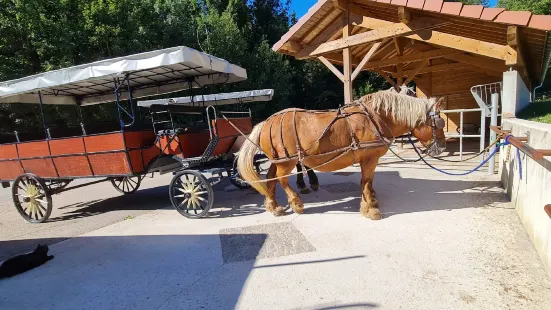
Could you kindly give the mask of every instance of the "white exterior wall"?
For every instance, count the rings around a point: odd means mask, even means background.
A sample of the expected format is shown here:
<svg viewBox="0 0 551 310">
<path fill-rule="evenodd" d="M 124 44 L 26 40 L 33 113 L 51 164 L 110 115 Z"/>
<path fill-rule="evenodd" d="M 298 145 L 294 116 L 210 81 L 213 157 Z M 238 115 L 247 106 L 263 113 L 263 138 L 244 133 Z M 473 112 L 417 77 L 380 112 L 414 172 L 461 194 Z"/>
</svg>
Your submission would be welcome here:
<svg viewBox="0 0 551 310">
<path fill-rule="evenodd" d="M 530 104 L 530 98 L 531 94 L 529 89 L 525 84 L 518 72 L 513 70 L 503 73 L 502 104 L 502 108 L 504 118 L 516 117 L 517 113 L 526 107 Z"/>
<path fill-rule="evenodd" d="M 551 275 L 551 220 L 543 208 L 551 202 L 551 157 L 545 157 L 538 162 L 521 153 L 523 177 L 520 181 L 516 147 L 509 147 L 502 147 L 500 154 L 500 168 L 501 180 L 523 224 L 542 260 L 549 274 Z M 511 130 L 512 135 L 518 137 L 529 136 L 528 144 L 535 149 L 551 149 L 551 124 L 546 124 L 516 119 L 505 119 L 502 126 L 506 130 Z"/>
</svg>

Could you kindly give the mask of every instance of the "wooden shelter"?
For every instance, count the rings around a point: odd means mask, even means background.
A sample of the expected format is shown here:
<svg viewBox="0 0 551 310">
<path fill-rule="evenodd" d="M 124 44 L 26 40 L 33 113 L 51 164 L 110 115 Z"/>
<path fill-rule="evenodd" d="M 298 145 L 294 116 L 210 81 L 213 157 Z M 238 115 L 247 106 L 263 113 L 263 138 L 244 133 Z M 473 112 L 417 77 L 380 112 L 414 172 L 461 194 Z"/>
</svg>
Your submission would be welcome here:
<svg viewBox="0 0 551 310">
<path fill-rule="evenodd" d="M 352 102 L 352 84 L 362 70 L 376 71 L 392 85 L 406 85 L 414 81 L 417 87 L 419 96 L 445 96 L 447 109 L 473 108 L 478 107 L 470 91 L 471 86 L 496 82 L 503 80 L 503 73 L 510 70 L 517 70 L 528 89 L 532 89 L 543 82 L 548 68 L 551 45 L 549 34 L 551 27 L 551 16 L 534 15 L 530 12 L 505 10 L 501 8 L 488 8 L 478 5 L 464 5 L 459 2 L 444 2 L 439 0 L 319 0 L 273 47 L 274 51 L 293 56 L 299 59 L 319 59 L 344 83 L 345 103 Z M 455 130 L 460 123 L 451 115 L 447 131 Z M 479 116 L 465 114 L 465 123 L 479 123 Z M 335 65 L 343 67 L 342 72 Z"/>
</svg>

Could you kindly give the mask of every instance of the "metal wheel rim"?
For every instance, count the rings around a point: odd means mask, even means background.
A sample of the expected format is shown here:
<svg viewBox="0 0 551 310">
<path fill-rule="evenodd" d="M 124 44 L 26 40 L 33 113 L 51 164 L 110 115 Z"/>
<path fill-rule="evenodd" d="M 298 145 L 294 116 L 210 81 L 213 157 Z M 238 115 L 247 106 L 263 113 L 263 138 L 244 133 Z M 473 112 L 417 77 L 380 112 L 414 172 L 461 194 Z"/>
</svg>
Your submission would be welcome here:
<svg viewBox="0 0 551 310">
<path fill-rule="evenodd" d="M 125 194 L 128 194 L 133 193 L 139 188 L 141 181 L 141 177 L 137 176 L 139 177 L 129 177 L 115 178 L 111 180 L 112 183 L 115 188 L 121 192 Z"/>
<path fill-rule="evenodd" d="M 51 212 L 51 198 L 47 191 L 46 187 L 37 179 L 31 176 L 22 175 L 14 184 L 13 197 L 16 208 L 27 221 L 34 223 L 41 223 L 48 219 Z"/>
<path fill-rule="evenodd" d="M 174 207 L 183 215 L 190 218 L 199 218 L 205 216 L 209 211 L 212 205 L 213 193 L 212 188 L 202 176 L 191 173 L 181 173 L 183 174 L 176 175 L 172 183 L 171 190 L 171 196 Z"/>
</svg>

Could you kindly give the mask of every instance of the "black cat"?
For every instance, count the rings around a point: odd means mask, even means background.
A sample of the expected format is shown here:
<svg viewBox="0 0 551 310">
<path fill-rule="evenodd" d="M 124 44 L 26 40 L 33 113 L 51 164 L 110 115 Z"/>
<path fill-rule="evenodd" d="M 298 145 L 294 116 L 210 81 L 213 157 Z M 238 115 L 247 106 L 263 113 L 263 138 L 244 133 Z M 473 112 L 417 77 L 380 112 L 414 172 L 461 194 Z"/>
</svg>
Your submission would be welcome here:
<svg viewBox="0 0 551 310">
<path fill-rule="evenodd" d="M 0 267 L 0 279 L 5 278 L 11 277 L 18 274 L 23 273 L 30 270 L 42 265 L 48 261 L 54 258 L 54 256 L 48 256 L 48 250 L 49 250 L 47 245 L 38 245 L 36 249 L 32 252 L 27 254 L 19 255 L 4 261 Z"/>
</svg>

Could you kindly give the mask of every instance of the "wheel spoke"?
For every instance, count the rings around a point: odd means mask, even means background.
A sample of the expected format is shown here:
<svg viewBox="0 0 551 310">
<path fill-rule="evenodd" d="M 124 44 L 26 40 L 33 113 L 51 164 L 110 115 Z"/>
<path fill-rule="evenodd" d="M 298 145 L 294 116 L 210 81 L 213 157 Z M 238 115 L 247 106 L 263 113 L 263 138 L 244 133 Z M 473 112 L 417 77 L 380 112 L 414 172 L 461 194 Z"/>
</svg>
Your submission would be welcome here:
<svg viewBox="0 0 551 310">
<path fill-rule="evenodd" d="M 207 202 L 207 200 L 202 197 L 196 196 L 197 199 L 203 201 L 203 202 Z"/>
<path fill-rule="evenodd" d="M 42 211 L 43 206 L 41 209 L 41 206 L 38 206 L 37 210 L 40 215 L 41 219 L 42 218 L 44 217 L 44 213 Z M 38 218 L 37 219 L 38 221 Z"/>
<path fill-rule="evenodd" d="M 47 203 L 39 201 L 40 200 L 37 200 L 37 204 L 39 208 L 40 209 L 41 209 L 46 212 L 47 210 L 47 208 L 43 206 L 45 205 L 41 204 L 43 203 L 47 205 Z"/>
<path fill-rule="evenodd" d="M 175 188 L 177 189 L 183 193 L 188 193 L 187 189 L 186 191 L 185 188 L 181 187 L 183 188 Z"/>
<path fill-rule="evenodd" d="M 185 199 L 178 205 L 178 209 L 181 209 L 184 205 L 187 201 L 188 202 L 189 199 L 185 198 L 187 199 Z"/>
<path fill-rule="evenodd" d="M 186 194 L 181 195 L 173 196 L 176 198 L 182 198 L 186 197 Z"/>
<path fill-rule="evenodd" d="M 199 192 L 194 193 L 197 195 L 201 195 L 208 194 L 208 192 L 206 191 L 203 191 Z"/>
<path fill-rule="evenodd" d="M 18 188 L 22 190 L 22 191 L 28 195 L 28 193 L 26 189 L 27 188 L 24 188 L 19 185 L 18 184 Z"/>
<path fill-rule="evenodd" d="M 132 178 L 128 178 L 128 180 L 132 182 L 134 185 L 135 187 L 138 183 L 139 182 L 132 179 Z"/>
</svg>

